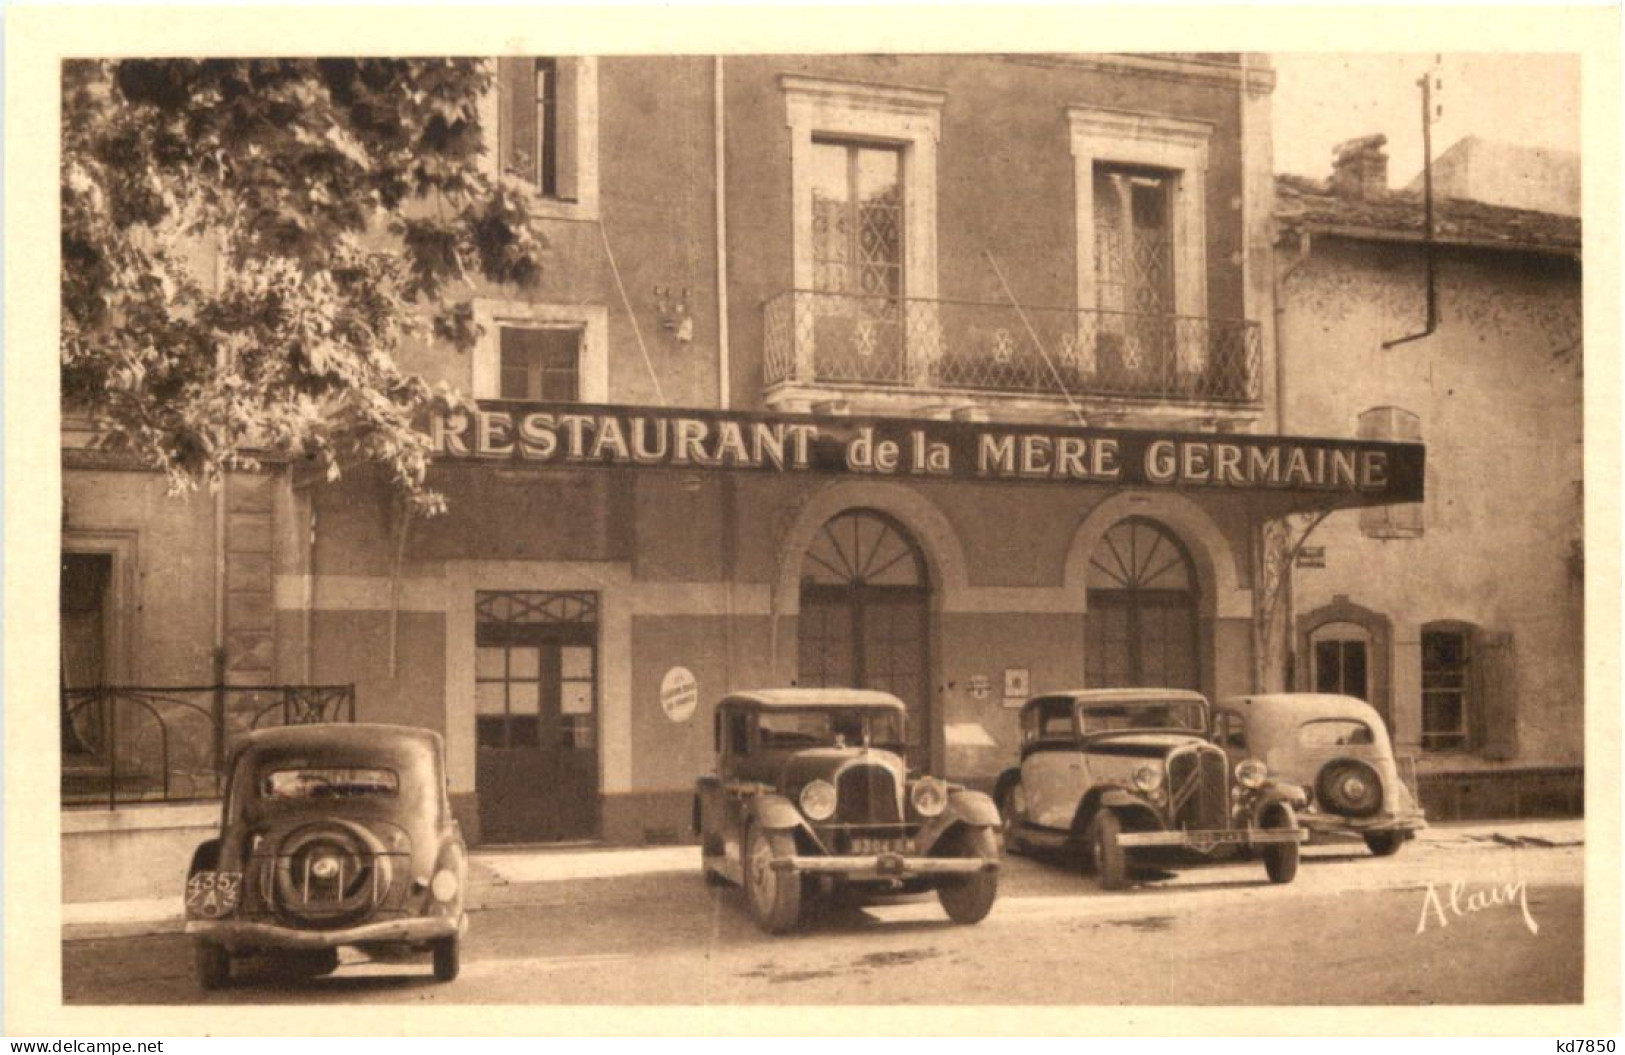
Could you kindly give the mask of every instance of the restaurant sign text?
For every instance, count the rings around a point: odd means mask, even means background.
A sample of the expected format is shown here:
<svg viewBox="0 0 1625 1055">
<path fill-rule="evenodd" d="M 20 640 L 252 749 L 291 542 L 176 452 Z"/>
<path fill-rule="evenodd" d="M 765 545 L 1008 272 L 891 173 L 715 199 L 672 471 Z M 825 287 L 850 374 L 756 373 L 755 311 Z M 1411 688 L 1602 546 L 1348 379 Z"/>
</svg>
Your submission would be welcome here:
<svg viewBox="0 0 1625 1055">
<path fill-rule="evenodd" d="M 434 453 L 448 460 L 505 460 L 572 467 L 601 466 L 781 472 L 831 472 L 877 476 L 1062 482 L 1124 486 L 1254 488 L 1343 492 L 1386 503 L 1422 500 L 1423 448 L 1418 444 L 1294 437 L 994 424 L 939 420 L 830 418 L 633 407 L 483 403 L 477 412 L 454 414 L 432 423 Z"/>
</svg>

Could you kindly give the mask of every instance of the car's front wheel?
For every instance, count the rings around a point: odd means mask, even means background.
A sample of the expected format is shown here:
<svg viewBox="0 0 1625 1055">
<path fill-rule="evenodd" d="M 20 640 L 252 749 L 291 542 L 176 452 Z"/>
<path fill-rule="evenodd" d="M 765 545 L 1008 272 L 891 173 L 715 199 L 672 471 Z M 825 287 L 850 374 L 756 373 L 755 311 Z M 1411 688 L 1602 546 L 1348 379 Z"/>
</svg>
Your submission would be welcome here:
<svg viewBox="0 0 1625 1055">
<path fill-rule="evenodd" d="M 802 885 L 800 876 L 790 871 L 779 871 L 772 866 L 773 859 L 794 857 L 794 840 L 788 832 L 769 830 L 753 825 L 746 836 L 744 874 L 746 892 L 753 916 L 761 929 L 771 934 L 783 934 L 796 929 L 800 922 Z"/>
<path fill-rule="evenodd" d="M 1127 886 L 1127 865 L 1126 852 L 1119 841 L 1121 822 L 1116 813 L 1110 809 L 1100 808 L 1090 824 L 1090 840 L 1091 856 L 1098 884 L 1104 890 L 1117 890 Z"/>
<path fill-rule="evenodd" d="M 455 980 L 460 972 L 460 937 L 455 935 L 435 940 L 432 947 L 433 969 L 434 978 L 440 982 L 449 982 Z"/>
<path fill-rule="evenodd" d="M 938 888 L 938 898 L 950 920 L 960 924 L 973 924 L 979 922 L 989 914 L 997 896 L 998 874 L 996 869 L 989 868 L 979 872 L 945 878 Z M 965 828 L 948 849 L 948 856 L 978 858 L 988 861 L 996 861 L 998 856 L 998 841 L 990 828 Z"/>
<path fill-rule="evenodd" d="M 1397 853 L 1405 841 L 1402 834 L 1396 831 L 1365 832 L 1364 837 L 1365 843 L 1372 854 L 1381 857 L 1391 856 Z"/>
<path fill-rule="evenodd" d="M 1296 842 L 1266 844 L 1263 850 L 1267 875 L 1272 883 L 1285 884 L 1293 881 L 1298 869 L 1300 854 L 1300 845 Z M 1262 821 L 1262 827 L 1269 830 L 1292 829 L 1296 827 L 1289 812 L 1283 808 L 1278 807 L 1268 811 Z"/>
<path fill-rule="evenodd" d="M 224 988 L 231 983 L 230 971 L 231 961 L 230 955 L 224 947 L 210 942 L 199 941 L 196 945 L 195 953 L 197 977 L 200 987 L 205 990 L 216 990 Z"/>
</svg>

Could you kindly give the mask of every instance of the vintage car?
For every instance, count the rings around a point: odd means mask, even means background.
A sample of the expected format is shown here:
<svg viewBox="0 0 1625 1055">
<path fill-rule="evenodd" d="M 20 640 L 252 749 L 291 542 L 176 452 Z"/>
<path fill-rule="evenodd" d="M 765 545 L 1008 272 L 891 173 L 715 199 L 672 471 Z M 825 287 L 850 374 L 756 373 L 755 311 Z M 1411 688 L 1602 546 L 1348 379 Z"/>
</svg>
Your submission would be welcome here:
<svg viewBox="0 0 1625 1055">
<path fill-rule="evenodd" d="M 1307 834 L 1297 826 L 1296 811 L 1306 800 L 1301 788 L 1273 779 L 1263 762 L 1253 757 L 1234 764 L 1208 740 L 1208 703 L 1198 692 L 1154 689 L 1075 690 L 1038 696 L 1024 703 L 1020 718 L 1020 763 L 1000 775 L 995 787 L 1007 851 L 1081 846 L 1103 889 L 1119 889 L 1128 883 L 1128 850 L 1178 850 L 1210 858 L 1250 847 L 1260 847 L 1270 881 L 1287 884 L 1296 876 L 1300 844 Z"/>
<path fill-rule="evenodd" d="M 1312 833 L 1338 833 L 1362 837 L 1371 852 L 1381 857 L 1393 854 L 1419 830 L 1426 827 L 1425 816 L 1399 775 L 1386 726 L 1374 708 L 1357 698 L 1325 694 L 1287 693 L 1229 698 L 1220 702 L 1214 712 L 1214 741 L 1234 759 L 1261 758 L 1272 772 L 1303 786 L 1311 797 L 1309 807 L 1299 812 L 1299 824 Z"/>
<path fill-rule="evenodd" d="M 989 913 L 997 896 L 998 816 L 990 798 L 929 776 L 909 777 L 904 761 L 905 707 L 898 698 L 882 692 L 844 689 L 780 689 L 728 695 L 718 706 L 715 717 L 716 774 L 699 779 L 693 818 L 702 843 L 702 865 L 708 881 L 743 885 L 754 919 L 768 933 L 785 933 L 798 927 L 806 899 L 839 888 L 849 892 L 935 890 L 949 918 L 960 923 L 977 923 Z"/>
<path fill-rule="evenodd" d="M 229 756 L 220 835 L 201 844 L 194 853 L 185 888 L 186 932 L 195 939 L 198 979 L 205 990 L 230 983 L 232 956 L 270 953 L 304 974 L 321 975 L 337 968 L 339 946 L 351 946 L 381 957 L 431 950 L 435 978 L 446 982 L 457 976 L 465 915 L 466 846 L 449 806 L 441 736 L 429 730 L 396 726 L 321 724 L 262 730 L 245 735 Z"/>
</svg>

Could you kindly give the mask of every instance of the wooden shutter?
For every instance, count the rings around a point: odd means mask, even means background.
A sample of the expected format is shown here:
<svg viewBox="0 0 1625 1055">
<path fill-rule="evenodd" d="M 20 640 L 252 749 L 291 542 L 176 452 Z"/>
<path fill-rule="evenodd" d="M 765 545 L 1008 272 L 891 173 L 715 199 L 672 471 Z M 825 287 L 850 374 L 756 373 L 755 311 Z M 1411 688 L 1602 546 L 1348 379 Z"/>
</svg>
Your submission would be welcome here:
<svg viewBox="0 0 1625 1055">
<path fill-rule="evenodd" d="M 1473 680 L 1474 698 L 1470 702 L 1475 712 L 1483 717 L 1474 727 L 1482 731 L 1481 743 L 1484 755 L 1489 760 L 1502 761 L 1514 758 L 1517 752 L 1516 667 L 1511 634 L 1481 632 L 1474 635 L 1472 661 L 1476 674 Z"/>
<path fill-rule="evenodd" d="M 554 108 L 556 127 L 554 132 L 556 152 L 556 193 L 558 198 L 568 201 L 579 200 L 578 118 L 579 84 L 583 64 L 580 59 L 560 58 L 557 64 L 556 104 Z"/>
<path fill-rule="evenodd" d="M 529 58 L 503 58 L 498 60 L 499 120 L 499 162 L 503 175 L 513 175 L 533 184 L 537 182 L 538 164 L 535 106 L 535 62 Z"/>
</svg>

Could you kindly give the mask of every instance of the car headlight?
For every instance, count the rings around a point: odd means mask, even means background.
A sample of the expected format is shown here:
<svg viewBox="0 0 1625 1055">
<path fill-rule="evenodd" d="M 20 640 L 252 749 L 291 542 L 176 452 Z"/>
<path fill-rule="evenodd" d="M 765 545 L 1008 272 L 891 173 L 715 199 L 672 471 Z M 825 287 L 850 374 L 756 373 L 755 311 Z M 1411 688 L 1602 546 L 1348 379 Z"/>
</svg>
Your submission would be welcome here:
<svg viewBox="0 0 1625 1055">
<path fill-rule="evenodd" d="M 934 817 L 942 813 L 947 803 L 947 792 L 946 785 L 936 778 L 924 777 L 914 783 L 910 797 L 914 808 L 921 816 Z"/>
<path fill-rule="evenodd" d="M 1248 759 L 1241 762 L 1236 766 L 1235 775 L 1238 782 L 1245 788 L 1252 790 L 1257 790 L 1265 784 L 1268 776 L 1267 766 L 1261 761 L 1254 759 Z"/>
<path fill-rule="evenodd" d="M 430 884 L 430 891 L 435 900 L 444 903 L 449 903 L 456 897 L 460 884 L 456 874 L 452 869 L 442 868 L 435 873 Z"/>
<path fill-rule="evenodd" d="M 1134 787 L 1141 792 L 1148 794 L 1156 790 L 1162 783 L 1163 775 L 1160 767 L 1149 765 L 1143 765 L 1134 770 L 1132 777 Z"/>
<path fill-rule="evenodd" d="M 837 793 L 835 787 L 825 780 L 813 780 L 804 787 L 799 798 L 801 809 L 806 816 L 815 821 L 827 820 L 834 815 L 837 803 Z"/>
</svg>

